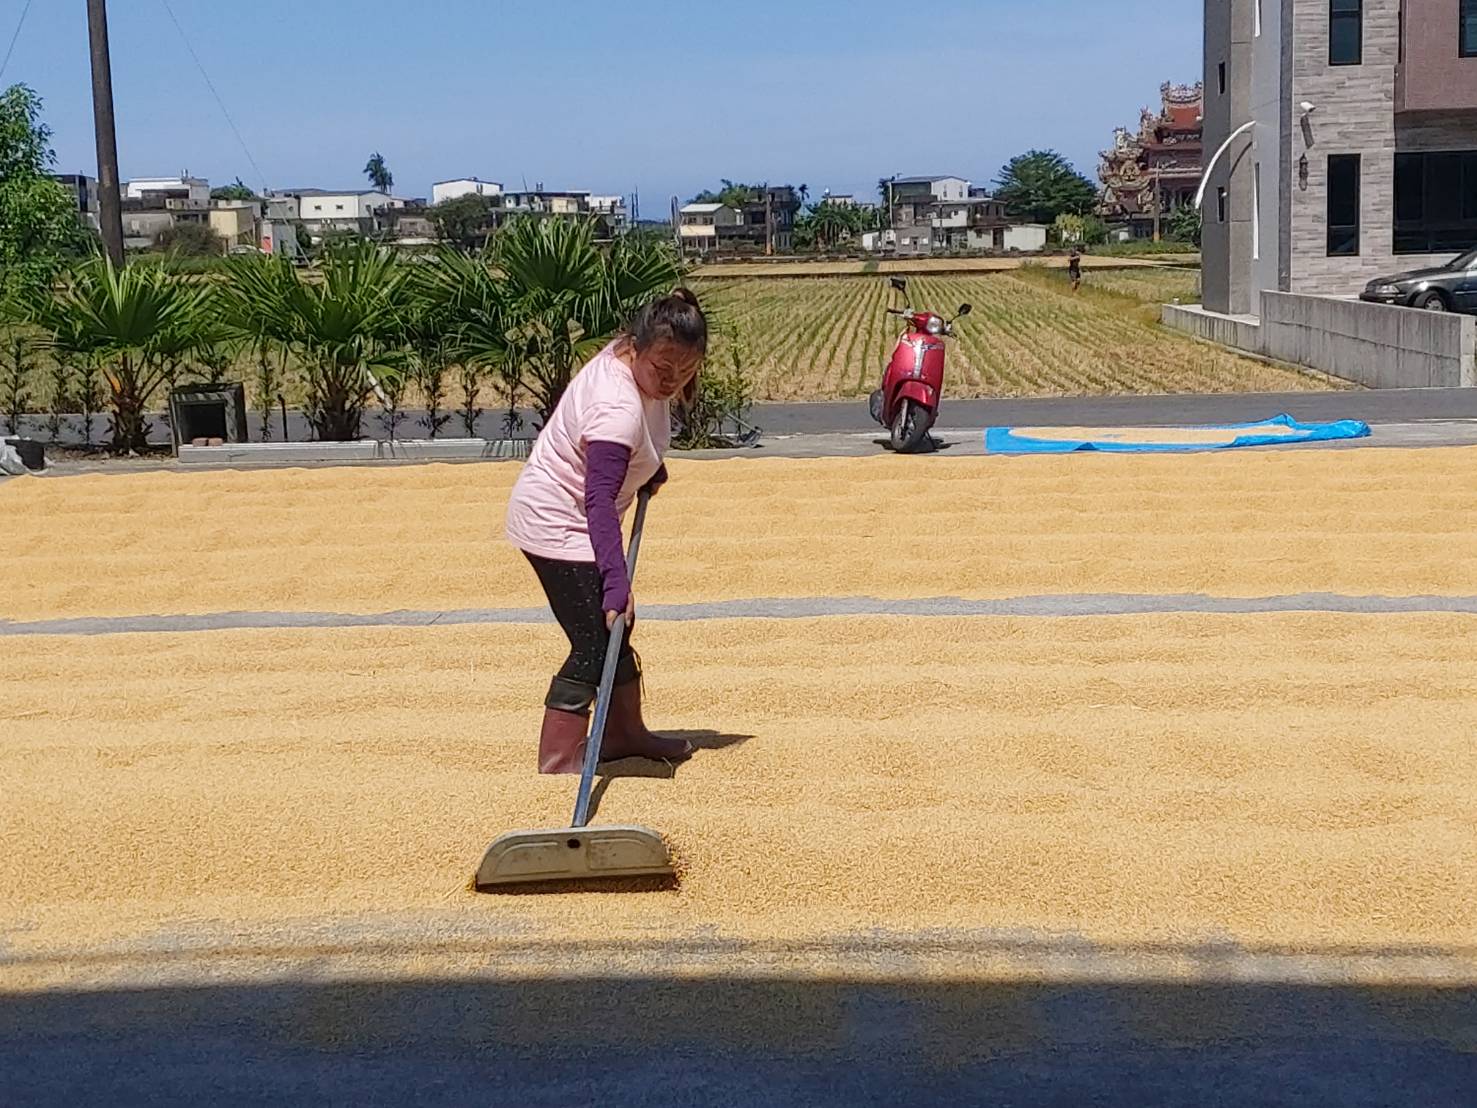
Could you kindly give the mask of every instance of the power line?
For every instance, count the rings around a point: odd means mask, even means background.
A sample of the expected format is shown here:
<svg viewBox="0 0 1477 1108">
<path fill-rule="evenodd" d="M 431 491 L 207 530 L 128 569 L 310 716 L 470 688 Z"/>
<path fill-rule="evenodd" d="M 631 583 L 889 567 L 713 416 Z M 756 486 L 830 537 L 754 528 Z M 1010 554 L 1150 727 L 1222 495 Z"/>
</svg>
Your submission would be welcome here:
<svg viewBox="0 0 1477 1108">
<path fill-rule="evenodd" d="M 266 177 L 255 160 L 241 133 L 179 21 L 175 15 L 168 0 L 159 0 L 176 28 L 186 48 L 197 66 L 204 81 L 211 92 L 251 166 L 265 191 L 267 184 Z"/>
<path fill-rule="evenodd" d="M 18 23 L 7 50 L 4 59 L 0 64 L 0 78 L 2 78 L 8 66 L 30 10 L 32 6 L 33 0 L 27 0 L 19 19 Z"/>
</svg>

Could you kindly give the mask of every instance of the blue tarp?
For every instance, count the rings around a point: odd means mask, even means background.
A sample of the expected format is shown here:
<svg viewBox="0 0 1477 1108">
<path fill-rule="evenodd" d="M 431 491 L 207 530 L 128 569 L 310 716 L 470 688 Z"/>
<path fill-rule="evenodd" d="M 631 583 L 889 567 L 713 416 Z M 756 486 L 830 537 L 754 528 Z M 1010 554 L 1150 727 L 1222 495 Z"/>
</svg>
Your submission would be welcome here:
<svg viewBox="0 0 1477 1108">
<path fill-rule="evenodd" d="M 1240 447 L 1363 438 L 1372 434 L 1367 423 L 1355 420 L 1303 424 L 1285 413 L 1267 420 L 1250 423 L 1135 429 L 1136 438 L 1132 441 L 1114 440 L 1114 428 L 1102 428 L 1102 438 L 1050 438 L 1034 437 L 1010 427 L 992 427 L 985 430 L 986 453 L 994 454 L 1068 453 L 1082 451 L 1141 453 L 1189 452 Z M 1213 442 L 1176 440 L 1176 433 L 1187 431 L 1203 434 L 1208 431 L 1224 431 L 1228 433 L 1224 441 Z"/>
</svg>

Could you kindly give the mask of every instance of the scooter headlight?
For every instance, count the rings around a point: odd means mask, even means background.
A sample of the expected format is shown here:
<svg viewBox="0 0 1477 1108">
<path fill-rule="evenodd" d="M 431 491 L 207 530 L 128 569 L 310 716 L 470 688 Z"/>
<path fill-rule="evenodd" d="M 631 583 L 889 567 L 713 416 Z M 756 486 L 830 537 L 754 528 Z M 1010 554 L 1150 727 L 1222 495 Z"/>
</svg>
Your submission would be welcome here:
<svg viewBox="0 0 1477 1108">
<path fill-rule="evenodd" d="M 926 326 L 927 333 L 933 336 L 940 336 L 944 334 L 945 328 L 945 322 L 940 318 L 935 316 L 930 318 Z"/>
</svg>

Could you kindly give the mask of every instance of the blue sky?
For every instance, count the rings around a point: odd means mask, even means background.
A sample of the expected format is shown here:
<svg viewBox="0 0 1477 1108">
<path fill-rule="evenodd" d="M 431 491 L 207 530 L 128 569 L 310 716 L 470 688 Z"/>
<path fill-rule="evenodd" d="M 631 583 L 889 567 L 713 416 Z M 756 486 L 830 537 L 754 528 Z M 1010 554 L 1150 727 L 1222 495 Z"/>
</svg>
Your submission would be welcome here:
<svg viewBox="0 0 1477 1108">
<path fill-rule="evenodd" d="M 1058 148 L 1091 176 L 1115 125 L 1132 125 L 1165 79 L 1197 80 L 1201 62 L 1200 6 L 1179 0 L 934 0 L 914 6 L 879 0 L 748 0 L 741 4 L 568 0 L 562 5 L 496 0 L 305 0 L 169 0 L 266 179 L 254 172 L 159 0 L 113 0 L 110 9 L 121 168 L 124 178 L 180 172 L 274 187 L 358 185 L 368 153 L 383 151 L 403 196 L 428 196 L 431 181 L 460 176 L 625 194 L 640 189 L 644 217 L 662 217 L 672 194 L 685 198 L 720 177 L 809 184 L 811 191 L 874 193 L 879 175 L 953 172 L 986 184 L 1009 156 L 1034 146 Z M 85 9 L 83 0 L 35 0 L 2 83 L 26 82 L 42 93 L 62 172 L 95 171 Z M 0 52 L 8 43 L 26 0 L 0 0 Z"/>
</svg>

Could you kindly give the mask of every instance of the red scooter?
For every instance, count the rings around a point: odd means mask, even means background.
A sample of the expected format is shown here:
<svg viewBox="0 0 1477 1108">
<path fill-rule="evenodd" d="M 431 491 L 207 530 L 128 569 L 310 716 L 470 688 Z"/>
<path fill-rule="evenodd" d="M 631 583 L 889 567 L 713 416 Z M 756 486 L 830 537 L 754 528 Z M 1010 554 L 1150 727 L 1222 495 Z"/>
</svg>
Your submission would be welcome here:
<svg viewBox="0 0 1477 1108">
<path fill-rule="evenodd" d="M 971 304 L 962 304 L 954 320 L 947 320 L 933 312 L 888 308 L 888 314 L 902 316 L 910 327 L 900 338 L 885 372 L 881 387 L 870 395 L 870 414 L 875 421 L 889 429 L 892 449 L 900 453 L 916 452 L 928 440 L 928 434 L 936 419 L 941 401 L 945 362 L 944 338 L 953 334 L 953 323 L 971 312 Z M 901 278 L 892 278 L 892 287 L 907 299 L 907 282 Z"/>
</svg>

